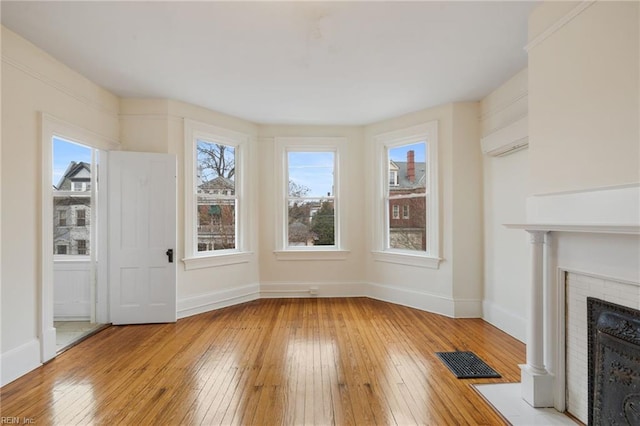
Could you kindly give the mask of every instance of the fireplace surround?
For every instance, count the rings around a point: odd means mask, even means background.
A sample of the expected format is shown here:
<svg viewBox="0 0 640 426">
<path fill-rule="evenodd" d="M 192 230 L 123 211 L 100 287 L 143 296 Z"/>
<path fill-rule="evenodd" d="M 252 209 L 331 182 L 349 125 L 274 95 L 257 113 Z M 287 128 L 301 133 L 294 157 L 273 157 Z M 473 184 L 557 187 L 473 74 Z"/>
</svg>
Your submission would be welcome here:
<svg viewBox="0 0 640 426">
<path fill-rule="evenodd" d="M 509 228 L 524 230 L 531 235 L 531 261 L 527 332 L 527 363 L 521 366 L 521 390 L 523 399 L 534 407 L 554 407 L 563 413 L 566 409 L 566 303 L 566 273 L 575 273 L 605 282 L 610 281 L 623 283 L 636 290 L 637 300 L 633 304 L 640 303 L 640 184 L 627 185 L 529 197 L 527 201 L 527 223 L 505 225 Z"/>
</svg>

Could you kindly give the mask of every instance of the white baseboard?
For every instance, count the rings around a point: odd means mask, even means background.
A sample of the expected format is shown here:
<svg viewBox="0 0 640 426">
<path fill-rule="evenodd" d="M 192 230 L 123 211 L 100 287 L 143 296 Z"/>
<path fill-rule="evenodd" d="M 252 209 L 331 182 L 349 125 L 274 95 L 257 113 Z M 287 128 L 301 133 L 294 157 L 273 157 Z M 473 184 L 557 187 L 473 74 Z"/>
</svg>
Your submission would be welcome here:
<svg viewBox="0 0 640 426">
<path fill-rule="evenodd" d="M 453 299 L 425 292 L 421 292 L 400 287 L 380 284 L 369 283 L 369 297 L 374 299 L 397 304 L 447 316 L 454 317 L 455 313 L 455 302 Z"/>
<path fill-rule="evenodd" d="M 515 338 L 524 343 L 526 343 L 526 319 L 516 314 L 505 309 L 489 300 L 483 300 L 483 314 L 482 318 L 486 321 Z"/>
<path fill-rule="evenodd" d="M 251 284 L 231 289 L 226 289 L 207 293 L 177 300 L 177 318 L 179 319 L 238 304 L 255 300 L 260 298 L 260 284 Z"/>
<path fill-rule="evenodd" d="M 292 298 L 315 297 L 367 297 L 367 284 L 360 282 L 313 282 L 303 283 L 297 282 L 293 283 L 289 282 L 266 282 L 260 284 L 260 298 Z"/>
<path fill-rule="evenodd" d="M 9 383 L 35 369 L 41 366 L 40 357 L 40 343 L 38 339 L 33 339 L 28 342 L 18 347 L 1 354 L 0 359 L 1 380 L 0 387 Z"/>
<path fill-rule="evenodd" d="M 483 303 L 481 299 L 454 299 L 454 318 L 482 318 L 483 307 Z"/>
</svg>

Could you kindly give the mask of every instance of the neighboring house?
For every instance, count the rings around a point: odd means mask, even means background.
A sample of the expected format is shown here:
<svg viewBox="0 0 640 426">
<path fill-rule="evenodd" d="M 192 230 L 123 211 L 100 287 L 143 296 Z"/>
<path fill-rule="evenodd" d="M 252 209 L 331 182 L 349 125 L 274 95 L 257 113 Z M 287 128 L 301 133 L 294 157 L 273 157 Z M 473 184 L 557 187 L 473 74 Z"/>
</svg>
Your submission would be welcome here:
<svg viewBox="0 0 640 426">
<path fill-rule="evenodd" d="M 426 226 L 426 197 L 418 197 L 414 198 L 391 199 L 389 203 L 389 247 L 416 250 L 426 250 L 426 236 L 425 232 Z M 415 162 L 415 153 L 411 149 L 407 154 L 407 161 L 403 162 L 390 160 L 389 169 L 389 197 L 413 194 L 424 194 L 426 190 L 426 162 Z"/>
<path fill-rule="evenodd" d="M 205 251 L 235 248 L 235 201 L 232 196 L 235 196 L 235 182 L 228 178 L 218 176 L 210 180 L 202 183 L 198 187 L 198 251 Z M 230 198 L 211 197 L 210 195 L 219 196 L 226 196 Z"/>
<path fill-rule="evenodd" d="M 91 176 L 90 163 L 72 161 L 67 168 L 58 185 L 54 187 L 54 255 L 89 255 L 90 243 L 91 192 Z"/>
</svg>

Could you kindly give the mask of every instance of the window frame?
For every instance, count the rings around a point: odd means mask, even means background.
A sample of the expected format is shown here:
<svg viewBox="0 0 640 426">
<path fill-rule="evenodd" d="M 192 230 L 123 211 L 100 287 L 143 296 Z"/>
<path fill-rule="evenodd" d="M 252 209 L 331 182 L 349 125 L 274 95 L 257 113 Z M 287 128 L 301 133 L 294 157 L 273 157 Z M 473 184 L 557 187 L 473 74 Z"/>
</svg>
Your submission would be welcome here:
<svg viewBox="0 0 640 426">
<path fill-rule="evenodd" d="M 376 199 L 376 207 L 374 211 L 374 233 L 372 254 L 375 261 L 393 263 L 434 269 L 438 269 L 441 260 L 439 247 L 440 239 L 438 170 L 438 124 L 436 120 L 426 123 L 374 136 L 374 141 L 376 148 L 376 160 L 377 166 L 374 180 Z M 396 249 L 389 247 L 389 226 L 391 214 L 388 203 L 388 190 L 392 186 L 389 180 L 389 149 L 421 142 L 426 143 L 427 169 L 426 203 L 426 251 L 420 251 Z"/>
<path fill-rule="evenodd" d="M 246 183 L 249 175 L 249 136 L 242 133 L 191 120 L 184 119 L 184 152 L 185 180 L 184 195 L 185 199 L 184 212 L 184 256 L 182 260 L 186 270 L 214 267 L 250 262 L 252 255 L 249 245 L 250 223 L 248 215 L 250 199 Z M 197 144 L 198 140 L 230 146 L 234 147 L 235 163 L 236 170 L 234 178 L 235 186 L 235 211 L 236 243 L 234 249 L 226 249 L 198 252 L 197 211 L 197 195 L 195 186 L 197 182 Z"/>
<path fill-rule="evenodd" d="M 341 180 L 341 172 L 344 168 L 343 162 L 347 139 L 343 137 L 276 137 L 275 142 L 275 159 L 276 183 L 277 199 L 279 204 L 276 208 L 276 245 L 274 252 L 277 260 L 344 260 L 350 252 L 345 247 L 344 211 L 341 201 L 343 194 L 343 184 Z M 334 212 L 334 246 L 290 246 L 288 242 L 288 204 L 289 200 L 288 169 L 288 152 L 334 152 L 334 188 L 333 192 Z M 328 198 L 326 197 L 308 197 L 312 198 Z"/>
<path fill-rule="evenodd" d="M 406 204 L 402 206 L 402 219 L 405 220 L 410 218 L 409 209 L 410 206 Z"/>
</svg>

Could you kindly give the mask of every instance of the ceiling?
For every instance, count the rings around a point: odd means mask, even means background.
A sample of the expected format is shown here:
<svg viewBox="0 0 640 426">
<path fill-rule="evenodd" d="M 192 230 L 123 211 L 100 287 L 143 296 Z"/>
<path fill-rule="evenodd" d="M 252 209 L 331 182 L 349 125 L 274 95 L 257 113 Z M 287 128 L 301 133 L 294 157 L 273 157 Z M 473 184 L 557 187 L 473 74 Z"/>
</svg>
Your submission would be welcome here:
<svg viewBox="0 0 640 426">
<path fill-rule="evenodd" d="M 448 102 L 479 100 L 526 66 L 527 17 L 536 2 L 162 2 L 112 2 L 108 1 L 58 2 L 13 2 L 2 0 L 1 19 L 3 24 L 99 85 L 122 97 L 165 98 L 179 100 L 258 123 L 283 124 L 362 125 Z"/>
</svg>

